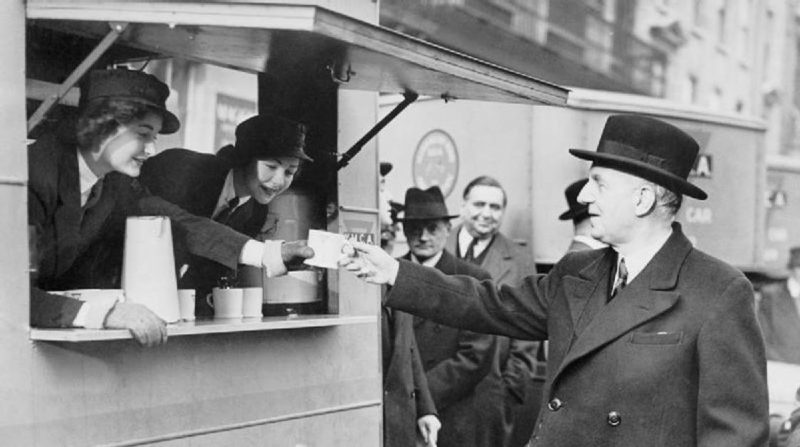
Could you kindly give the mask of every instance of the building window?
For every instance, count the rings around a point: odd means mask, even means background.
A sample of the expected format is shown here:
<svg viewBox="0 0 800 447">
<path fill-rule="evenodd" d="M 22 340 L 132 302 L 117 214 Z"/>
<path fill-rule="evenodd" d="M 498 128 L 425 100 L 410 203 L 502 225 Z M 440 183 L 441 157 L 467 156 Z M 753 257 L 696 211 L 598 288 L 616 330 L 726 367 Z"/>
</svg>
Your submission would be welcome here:
<svg viewBox="0 0 800 447">
<path fill-rule="evenodd" d="M 720 6 L 717 12 L 717 39 L 718 43 L 723 44 L 725 43 L 727 36 L 727 1 L 723 1 Z"/>
</svg>

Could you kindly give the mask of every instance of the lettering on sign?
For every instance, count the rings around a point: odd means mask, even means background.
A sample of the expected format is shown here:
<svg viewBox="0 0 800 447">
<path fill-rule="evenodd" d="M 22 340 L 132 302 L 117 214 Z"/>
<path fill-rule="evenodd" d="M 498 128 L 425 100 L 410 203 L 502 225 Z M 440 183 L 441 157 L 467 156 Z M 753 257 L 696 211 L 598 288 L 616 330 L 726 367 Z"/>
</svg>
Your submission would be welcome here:
<svg viewBox="0 0 800 447">
<path fill-rule="evenodd" d="M 690 173 L 690 177 L 707 178 L 711 178 L 713 170 L 713 160 L 711 154 L 704 154 L 700 153 L 697 157 L 694 165 Z"/>
<path fill-rule="evenodd" d="M 787 193 L 782 190 L 772 190 L 767 193 L 767 204 L 768 208 L 784 208 L 787 204 Z"/>
<path fill-rule="evenodd" d="M 686 208 L 685 214 L 685 218 L 688 223 L 699 224 L 711 224 L 713 219 L 713 213 L 711 209 L 706 207 L 692 207 L 690 206 Z"/>
<path fill-rule="evenodd" d="M 347 240 L 354 240 L 360 242 L 376 245 L 375 228 L 374 222 L 367 220 L 347 218 L 342 221 L 341 235 L 342 233 Z"/>
<path fill-rule="evenodd" d="M 457 150 L 454 140 L 444 130 L 433 130 L 424 135 L 418 144 L 413 160 L 412 171 L 413 180 L 416 187 L 423 189 L 438 185 L 446 198 L 452 191 L 457 178 L 459 167 L 459 162 Z"/>
<path fill-rule="evenodd" d="M 375 235 L 371 233 L 344 233 L 344 235 L 348 241 L 356 241 L 373 245 L 376 245 L 375 239 Z"/>
</svg>

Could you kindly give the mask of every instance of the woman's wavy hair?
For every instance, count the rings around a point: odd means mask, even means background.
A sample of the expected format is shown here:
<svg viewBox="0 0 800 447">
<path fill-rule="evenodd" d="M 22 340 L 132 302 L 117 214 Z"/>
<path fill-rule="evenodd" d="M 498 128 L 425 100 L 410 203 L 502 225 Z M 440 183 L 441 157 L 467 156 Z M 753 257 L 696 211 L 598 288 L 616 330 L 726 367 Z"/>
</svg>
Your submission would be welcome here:
<svg viewBox="0 0 800 447">
<path fill-rule="evenodd" d="M 84 150 L 93 150 L 100 146 L 102 141 L 114 133 L 119 125 L 126 125 L 135 120 L 143 118 L 151 110 L 148 106 L 137 102 L 123 99 L 100 99 L 91 102 L 85 106 L 78 119 L 76 126 L 76 134 L 78 146 Z"/>
</svg>

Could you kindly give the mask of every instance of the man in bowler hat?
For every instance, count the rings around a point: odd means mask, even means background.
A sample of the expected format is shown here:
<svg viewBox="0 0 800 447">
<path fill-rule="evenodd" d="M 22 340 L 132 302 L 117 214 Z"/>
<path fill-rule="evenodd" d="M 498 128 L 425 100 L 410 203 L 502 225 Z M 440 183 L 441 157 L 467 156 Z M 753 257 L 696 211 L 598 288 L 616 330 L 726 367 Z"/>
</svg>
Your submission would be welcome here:
<svg viewBox="0 0 800 447">
<path fill-rule="evenodd" d="M 476 387 L 491 372 L 498 349 L 498 340 L 496 336 L 477 333 L 444 325 L 424 318 L 415 317 L 413 322 L 414 332 L 426 377 L 442 426 L 438 434 L 438 447 L 459 447 L 482 446 L 479 440 L 483 438 L 481 431 L 485 429 L 480 417 L 481 402 L 476 393 Z M 413 187 L 407 190 L 405 197 L 405 213 L 401 220 L 410 251 L 402 258 L 414 264 L 433 268 L 446 275 L 457 274 L 466 275 L 481 280 L 491 278 L 487 272 L 472 264 L 458 259 L 444 248 L 451 229 L 451 219 L 458 216 L 449 214 L 439 187 L 434 186 L 425 190 Z M 422 300 L 426 297 L 426 292 L 420 292 Z"/>
<path fill-rule="evenodd" d="M 516 288 L 460 276 L 447 276 L 411 263 L 392 259 L 367 244 L 354 244 L 358 254 L 342 260 L 342 265 L 368 281 L 393 285 L 385 300 L 388 306 L 453 326 L 518 338 L 549 339 L 548 377 L 545 386 L 546 409 L 540 413 L 532 442 L 534 446 L 594 447 L 687 446 L 720 447 L 766 445 L 769 436 L 765 349 L 755 316 L 753 290 L 743 273 L 693 247 L 674 218 L 684 195 L 703 200 L 707 194 L 686 180 L 700 148 L 692 137 L 666 122 L 639 115 L 613 115 L 607 120 L 596 151 L 570 149 L 573 156 L 593 162 L 588 181 L 577 198 L 588 206 L 593 235 L 609 247 L 566 254 L 547 275 L 526 277 Z"/>
<path fill-rule="evenodd" d="M 147 160 L 142 167 L 141 181 L 153 193 L 181 207 L 195 215 L 210 218 L 259 241 L 267 241 L 275 225 L 274 219 L 268 219 L 268 204 L 276 197 L 288 189 L 303 163 L 314 161 L 304 152 L 306 127 L 296 122 L 276 115 L 262 114 L 248 118 L 235 128 L 235 144 L 224 146 L 214 155 L 177 148 L 166 150 Z M 222 277 L 232 282 L 236 279 L 236 271 L 211 260 L 179 252 L 177 258 L 182 275 L 179 282 L 180 287 L 198 289 L 198 296 L 206 296 Z M 196 303 L 196 314 L 202 317 L 213 317 L 213 309 L 200 298 Z M 274 249 L 273 258 L 277 265 L 281 260 L 276 244 L 272 241 L 266 246 Z M 246 275 L 242 274 L 246 266 L 239 266 L 237 270 L 243 282 Z M 240 286 L 250 285 L 239 282 Z"/>
<path fill-rule="evenodd" d="M 789 271 L 789 277 L 784 281 L 768 285 L 761 289 L 761 299 L 758 306 L 758 314 L 766 345 L 768 359 L 788 363 L 800 364 L 800 246 L 791 248 L 787 267 Z"/>
<path fill-rule="evenodd" d="M 568 206 L 568 210 L 562 213 L 558 219 L 564 221 L 571 220 L 573 224 L 573 238 L 567 250 L 569 252 L 602 248 L 606 245 L 591 236 L 591 224 L 589 217 L 588 205 L 578 202 L 578 195 L 583 188 L 588 182 L 589 178 L 583 178 L 572 183 L 566 188 L 564 193 Z"/>
</svg>

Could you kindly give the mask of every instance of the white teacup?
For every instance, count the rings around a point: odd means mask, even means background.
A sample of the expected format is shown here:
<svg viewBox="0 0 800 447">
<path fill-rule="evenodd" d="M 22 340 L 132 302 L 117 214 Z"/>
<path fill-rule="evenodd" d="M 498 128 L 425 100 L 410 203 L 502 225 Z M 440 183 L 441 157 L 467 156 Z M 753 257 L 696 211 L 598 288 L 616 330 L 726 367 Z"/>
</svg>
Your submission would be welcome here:
<svg viewBox="0 0 800 447">
<path fill-rule="evenodd" d="M 263 288 L 259 287 L 242 288 L 243 294 L 243 316 L 246 318 L 260 318 L 264 315 L 262 314 L 263 294 Z"/>
<path fill-rule="evenodd" d="M 243 289 L 231 288 L 221 288 L 215 287 L 212 292 L 206 296 L 206 301 L 214 310 L 215 318 L 242 318 L 243 302 Z"/>
<path fill-rule="evenodd" d="M 196 294 L 194 289 L 179 289 L 178 294 L 180 314 L 180 318 L 185 321 L 191 321 L 195 320 L 195 298 Z"/>
</svg>

